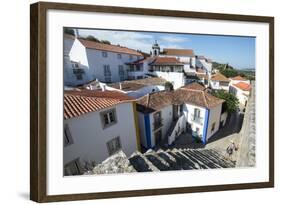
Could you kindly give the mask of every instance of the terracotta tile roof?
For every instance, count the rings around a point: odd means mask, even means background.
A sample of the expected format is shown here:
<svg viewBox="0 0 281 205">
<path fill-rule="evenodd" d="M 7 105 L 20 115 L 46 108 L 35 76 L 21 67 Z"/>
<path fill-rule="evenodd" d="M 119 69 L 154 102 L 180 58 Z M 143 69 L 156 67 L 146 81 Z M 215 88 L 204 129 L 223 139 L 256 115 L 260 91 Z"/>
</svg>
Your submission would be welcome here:
<svg viewBox="0 0 281 205">
<path fill-rule="evenodd" d="M 122 103 L 131 101 L 133 98 L 129 97 L 125 97 L 126 95 L 121 93 L 121 95 L 116 92 L 94 91 L 88 91 L 82 90 L 84 91 L 65 91 L 64 98 L 64 119 L 67 119 L 80 116 L 81 115 L 91 112 L 93 112 Z"/>
<path fill-rule="evenodd" d="M 111 84 L 109 86 L 116 89 L 120 89 L 120 85 L 121 83 L 122 90 L 125 91 L 133 91 L 138 90 L 144 87 L 145 87 L 145 85 L 139 84 L 133 82 L 127 81 L 123 81 L 123 82 Z"/>
<path fill-rule="evenodd" d="M 211 77 L 211 80 L 216 81 L 222 81 L 229 82 L 229 79 L 222 74 L 221 73 L 217 73 Z"/>
<path fill-rule="evenodd" d="M 236 87 L 244 91 L 250 91 L 251 89 L 251 85 L 247 83 L 241 82 L 238 83 L 233 85 Z"/>
<path fill-rule="evenodd" d="M 169 48 L 165 48 L 164 47 L 163 52 L 166 55 L 181 56 L 194 56 L 194 51 L 191 49 L 175 49 Z"/>
<path fill-rule="evenodd" d="M 120 53 L 130 54 L 133 55 L 141 56 L 143 55 L 139 52 L 133 49 L 116 45 L 112 45 L 96 42 L 82 39 L 78 39 L 86 48 L 90 48 L 93 49 L 106 51 Z"/>
<path fill-rule="evenodd" d="M 192 82 L 194 83 L 191 83 L 180 88 L 182 88 L 196 90 L 200 90 L 201 91 L 206 89 L 204 86 L 196 82 Z"/>
<path fill-rule="evenodd" d="M 144 112 L 153 112 L 157 110 L 159 110 L 167 106 L 174 104 L 178 105 L 181 104 L 185 103 L 194 105 L 202 107 L 211 108 L 223 103 L 225 101 L 223 100 L 218 98 L 206 92 L 206 91 L 194 89 L 181 88 L 174 91 L 163 91 L 152 93 L 141 98 L 136 102 L 140 105 L 143 106 Z"/>
<path fill-rule="evenodd" d="M 146 61 L 153 61 L 155 57 L 148 57 L 146 58 L 140 59 L 133 62 L 129 62 L 125 64 L 131 65 L 135 65 L 144 63 Z"/>
<path fill-rule="evenodd" d="M 173 92 L 169 91 L 161 91 L 159 92 L 151 93 L 140 98 L 137 102 L 138 104 L 143 106 L 148 109 L 145 110 L 147 111 L 154 111 L 159 110 L 169 105 L 173 104 L 174 99 Z"/>
<path fill-rule="evenodd" d="M 243 77 L 240 76 L 236 76 L 230 79 L 235 80 L 245 81 L 248 80 Z"/>
<path fill-rule="evenodd" d="M 151 65 L 183 65 L 180 61 L 173 57 L 156 57 L 152 63 L 149 64 Z"/>
<path fill-rule="evenodd" d="M 203 79 L 208 79 L 210 77 L 206 74 L 203 74 L 199 73 L 197 74 L 198 78 L 202 79 L 205 78 Z"/>
<path fill-rule="evenodd" d="M 110 84 L 109 86 L 117 89 L 120 89 L 120 85 L 121 82 L 122 89 L 122 90 L 127 91 L 133 91 L 138 90 L 144 87 L 152 85 L 163 85 L 167 82 L 165 79 L 158 77 L 151 77 L 147 78 L 141 79 L 136 80 L 124 81 L 117 83 Z"/>
<path fill-rule="evenodd" d="M 134 98 L 123 93 L 118 91 L 111 91 L 107 90 L 103 91 L 99 90 L 78 90 L 80 91 L 74 90 L 70 90 L 68 91 L 64 91 L 65 94 L 76 95 L 84 96 L 89 97 L 106 98 L 112 98 L 120 100 L 133 100 Z"/>
</svg>

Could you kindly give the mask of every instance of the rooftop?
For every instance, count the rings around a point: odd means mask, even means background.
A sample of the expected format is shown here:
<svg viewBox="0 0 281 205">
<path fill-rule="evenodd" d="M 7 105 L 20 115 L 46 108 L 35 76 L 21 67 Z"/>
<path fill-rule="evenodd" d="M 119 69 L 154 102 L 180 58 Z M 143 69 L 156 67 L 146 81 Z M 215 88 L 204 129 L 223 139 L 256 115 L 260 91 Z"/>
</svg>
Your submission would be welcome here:
<svg viewBox="0 0 281 205">
<path fill-rule="evenodd" d="M 221 73 L 218 73 L 214 74 L 211 78 L 211 80 L 216 81 L 220 81 L 229 82 L 229 79 L 222 74 Z"/>
<path fill-rule="evenodd" d="M 106 51 L 119 53 L 123 53 L 133 55 L 142 56 L 142 54 L 136 50 L 121 46 L 117 45 L 106 44 L 92 41 L 79 38 L 78 40 L 87 48 L 89 48 L 93 49 Z"/>
<path fill-rule="evenodd" d="M 149 64 L 151 65 L 183 65 L 180 61 L 173 57 L 156 57 L 153 62 Z"/>
<path fill-rule="evenodd" d="M 135 99 L 120 92 L 112 91 L 94 91 L 84 90 L 82 91 L 65 91 L 64 96 L 64 119 L 67 119 L 80 116 L 81 115 L 91 112 L 93 112 L 109 107 L 125 102 L 128 102 Z"/>
<path fill-rule="evenodd" d="M 239 82 L 239 83 L 234 84 L 234 86 L 244 91 L 250 91 L 251 89 L 251 85 L 247 83 L 243 82 Z"/>
<path fill-rule="evenodd" d="M 218 98 L 210 94 L 206 91 L 204 87 L 197 83 L 193 83 L 189 85 L 178 89 L 174 91 L 163 91 L 152 93 L 148 95 L 144 96 L 137 101 L 137 103 L 144 107 L 139 107 L 139 111 L 146 112 L 153 112 L 157 110 L 159 110 L 169 105 L 175 104 L 177 105 L 181 104 L 186 103 L 202 107 L 211 108 L 216 106 L 224 102 L 224 100 Z"/>
<path fill-rule="evenodd" d="M 163 85 L 167 82 L 165 79 L 158 77 L 151 77 L 147 78 L 135 80 L 125 81 L 120 82 L 120 83 L 115 83 L 108 85 L 111 87 L 118 89 L 120 89 L 120 84 L 121 82 L 121 84 L 122 90 L 127 91 L 131 91 L 138 90 L 144 87 L 152 85 Z"/>
<path fill-rule="evenodd" d="M 246 81 L 247 79 L 243 77 L 238 75 L 239 76 L 236 76 L 232 78 L 229 79 L 233 80 Z"/>
<path fill-rule="evenodd" d="M 194 56 L 194 51 L 191 49 L 177 49 L 169 48 L 165 48 L 164 47 L 163 52 L 166 55 L 181 56 Z"/>
</svg>

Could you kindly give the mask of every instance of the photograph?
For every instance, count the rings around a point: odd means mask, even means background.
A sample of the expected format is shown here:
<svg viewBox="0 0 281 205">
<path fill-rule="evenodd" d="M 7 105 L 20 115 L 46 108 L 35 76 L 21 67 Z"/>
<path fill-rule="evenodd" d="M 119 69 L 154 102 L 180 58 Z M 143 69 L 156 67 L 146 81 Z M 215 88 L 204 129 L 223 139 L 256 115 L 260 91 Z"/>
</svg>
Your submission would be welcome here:
<svg viewBox="0 0 281 205">
<path fill-rule="evenodd" d="M 256 140 L 255 101 L 256 36 L 219 35 L 211 34 L 124 30 L 118 30 L 90 28 L 64 27 L 62 31 L 63 39 L 63 99 L 63 158 L 62 172 L 63 176 L 113 174 L 136 174 L 140 172 L 189 171 L 233 168 L 231 169 L 252 168 L 256 166 L 256 153 L 255 144 Z"/>
</svg>

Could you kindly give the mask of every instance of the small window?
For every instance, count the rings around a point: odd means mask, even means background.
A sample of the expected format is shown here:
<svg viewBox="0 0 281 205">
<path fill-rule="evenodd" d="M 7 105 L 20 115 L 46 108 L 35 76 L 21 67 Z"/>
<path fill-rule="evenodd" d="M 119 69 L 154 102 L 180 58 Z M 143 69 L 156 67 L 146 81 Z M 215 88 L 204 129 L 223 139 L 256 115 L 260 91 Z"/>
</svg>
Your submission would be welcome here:
<svg viewBox="0 0 281 205">
<path fill-rule="evenodd" d="M 195 108 L 194 111 L 194 117 L 196 118 L 200 118 L 200 109 Z"/>
<path fill-rule="evenodd" d="M 133 56 L 131 55 L 129 55 L 129 59 L 132 60 L 133 58 Z"/>
<path fill-rule="evenodd" d="M 111 76 L 111 74 L 110 65 L 103 65 L 104 71 L 104 76 Z"/>
<path fill-rule="evenodd" d="M 79 158 L 76 159 L 68 163 L 64 166 L 64 174 L 65 176 L 76 175 L 80 175 L 82 174 L 82 170 Z"/>
<path fill-rule="evenodd" d="M 117 58 L 120 59 L 122 58 L 122 55 L 121 54 L 117 54 Z"/>
<path fill-rule="evenodd" d="M 79 80 L 83 80 L 83 74 L 81 73 L 77 73 L 76 75 L 76 79 Z"/>
<path fill-rule="evenodd" d="M 108 58 L 108 53 L 104 51 L 102 53 L 102 57 L 106 58 L 107 56 Z"/>
<path fill-rule="evenodd" d="M 121 150 L 121 144 L 120 137 L 115 137 L 117 138 L 114 138 L 106 143 L 107 145 L 107 147 L 109 155 L 112 155 L 118 151 Z"/>
<path fill-rule="evenodd" d="M 70 145 L 73 144 L 73 141 L 70 131 L 68 124 L 65 124 L 64 127 L 64 145 L 65 147 Z"/>
<path fill-rule="evenodd" d="M 112 109 L 107 111 L 101 112 L 101 116 L 103 127 L 104 128 L 106 128 L 116 123 L 117 123 L 116 112 L 116 110 L 114 109 Z"/>
<path fill-rule="evenodd" d="M 212 125 L 211 131 L 212 133 L 215 129 L 216 122 L 215 124 L 215 121 Z"/>
</svg>

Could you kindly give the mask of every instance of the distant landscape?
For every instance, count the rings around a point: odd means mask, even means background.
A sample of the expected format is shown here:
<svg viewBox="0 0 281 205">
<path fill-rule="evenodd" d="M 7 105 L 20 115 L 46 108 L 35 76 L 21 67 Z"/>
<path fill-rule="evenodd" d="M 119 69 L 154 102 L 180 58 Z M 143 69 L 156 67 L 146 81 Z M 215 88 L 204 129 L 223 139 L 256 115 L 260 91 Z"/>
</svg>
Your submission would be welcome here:
<svg viewBox="0 0 281 205">
<path fill-rule="evenodd" d="M 225 76 L 229 78 L 230 77 L 234 77 L 239 75 L 239 76 L 247 78 L 249 80 L 255 80 L 255 68 L 249 68 L 241 69 L 237 69 L 228 64 L 222 64 L 217 62 L 213 62 L 213 69 L 216 69 Z"/>
</svg>

